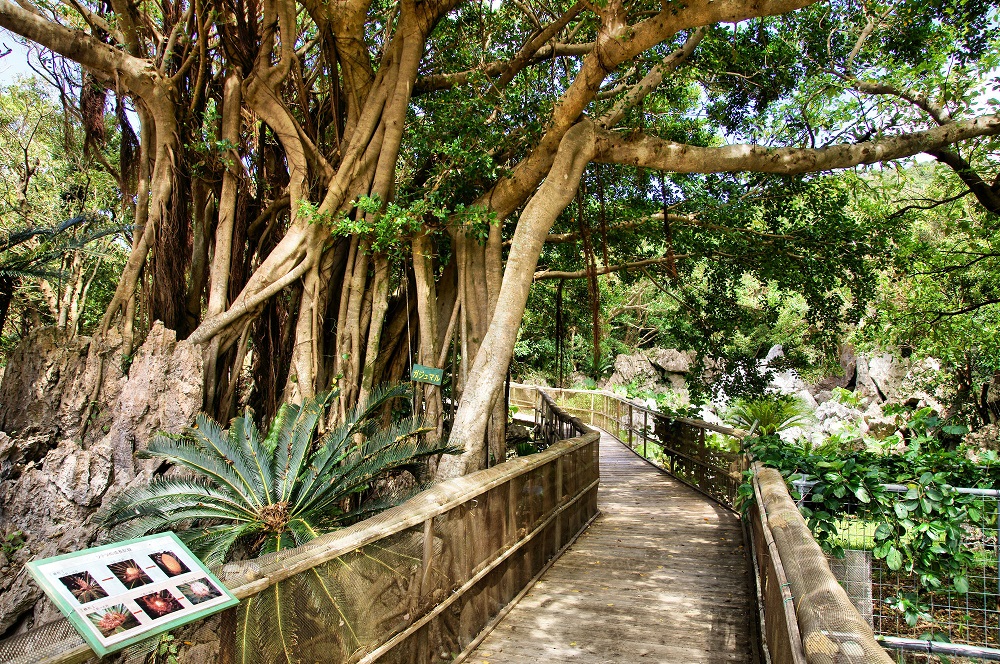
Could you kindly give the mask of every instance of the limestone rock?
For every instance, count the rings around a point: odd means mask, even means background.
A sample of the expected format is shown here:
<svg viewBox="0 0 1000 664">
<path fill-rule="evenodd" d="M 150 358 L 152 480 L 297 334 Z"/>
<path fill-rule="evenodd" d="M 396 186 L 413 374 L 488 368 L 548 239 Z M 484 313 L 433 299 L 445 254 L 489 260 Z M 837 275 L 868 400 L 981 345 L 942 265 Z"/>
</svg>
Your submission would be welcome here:
<svg viewBox="0 0 1000 664">
<path fill-rule="evenodd" d="M 508 448 L 521 442 L 527 442 L 531 440 L 531 430 L 526 426 L 516 424 L 507 426 L 506 437 Z"/>
<path fill-rule="evenodd" d="M 769 363 L 776 359 L 780 357 L 784 357 L 783 348 L 781 344 L 776 344 L 771 347 L 763 360 L 765 364 Z"/>
<path fill-rule="evenodd" d="M 854 347 L 850 344 L 842 344 L 839 350 L 839 362 L 844 375 L 843 380 L 844 382 L 843 387 L 853 384 L 856 378 L 858 359 Z"/>
<path fill-rule="evenodd" d="M 0 481 L 7 479 L 17 479 L 26 464 L 36 462 L 44 456 L 50 445 L 50 437 L 46 434 L 39 434 L 30 436 L 14 438 L 0 430 Z"/>
<path fill-rule="evenodd" d="M 96 347 L 91 337 L 80 336 L 71 338 L 65 332 L 52 328 L 41 328 L 31 332 L 18 346 L 8 359 L 8 365 L 0 391 L 0 429 L 13 436 L 47 435 L 53 440 L 64 437 L 78 437 L 82 430 L 83 416 L 92 397 L 99 403 L 114 403 L 121 388 L 121 340 L 117 332 L 109 332 Z M 101 428 L 93 426 L 100 413 L 91 413 L 89 441 L 99 437 Z"/>
<path fill-rule="evenodd" d="M 710 404 L 703 405 L 697 416 L 696 417 L 714 425 L 724 425 L 726 424 L 720 416 L 716 412 L 716 408 Z"/>
<path fill-rule="evenodd" d="M 829 376 L 821 379 L 809 385 L 808 389 L 818 401 L 823 401 L 827 400 L 831 397 L 819 398 L 823 394 L 832 395 L 833 388 L 846 388 L 848 383 L 846 378 L 837 376 Z"/>
<path fill-rule="evenodd" d="M 898 426 L 894 417 L 879 416 L 875 417 L 870 417 L 866 416 L 864 420 L 864 424 L 862 428 L 866 435 L 878 440 L 883 440 L 892 435 L 898 430 Z"/>
<path fill-rule="evenodd" d="M 47 601 L 38 602 L 40 593 L 19 566 L 26 560 L 52 556 L 93 546 L 98 533 L 91 517 L 104 501 L 133 485 L 148 481 L 159 461 L 137 462 L 133 453 L 146 447 L 157 431 L 178 432 L 192 423 L 202 404 L 202 359 L 200 349 L 185 341 L 177 342 L 173 332 L 156 323 L 136 353 L 127 378 L 120 376 L 120 344 L 102 345 L 103 362 L 89 349 L 90 339 L 70 340 L 61 351 L 56 345 L 58 335 L 40 332 L 31 339 L 38 342 L 38 357 L 32 357 L 29 348 L 21 348 L 18 370 L 8 370 L 1 392 L 13 400 L 3 404 L 2 421 L 13 428 L 0 433 L 0 532 L 21 531 L 25 535 L 24 559 L 11 562 L 12 570 L 0 576 L 0 633 L 17 624 L 21 630 L 57 615 Z M 86 402 L 99 386 L 97 406 L 88 412 Z M 81 441 L 81 418 L 87 411 L 90 415 L 87 431 Z M 31 415 L 14 411 L 19 404 Z M 33 616 L 25 617 L 35 606 Z"/>
<path fill-rule="evenodd" d="M 670 389 L 680 394 L 681 400 L 686 402 L 688 399 L 688 387 L 687 382 L 683 375 L 675 373 L 671 373 L 666 376 Z"/>
<path fill-rule="evenodd" d="M 15 481 L 8 480 L 0 484 L 0 518 L 5 532 L 21 531 L 25 538 L 25 546 L 16 552 L 9 573 L 0 576 L 0 633 L 20 621 L 23 615 L 34 607 L 41 594 L 23 567 L 23 563 L 31 559 L 47 557 L 87 547 L 93 543 L 94 528 L 86 522 L 92 510 L 74 501 L 74 496 L 85 501 L 89 498 L 87 488 L 72 484 L 72 478 L 76 469 L 63 450 L 56 449 L 51 452 L 54 468 L 45 467 L 50 455 L 41 463 L 39 468 L 30 467 Z M 55 616 L 40 604 L 36 610 L 43 615 Z M 86 473 L 90 472 L 89 462 Z M 82 479 L 81 473 L 75 476 Z"/>
<path fill-rule="evenodd" d="M 856 390 L 868 395 L 876 397 L 881 401 L 898 400 L 901 393 L 903 381 L 909 371 L 908 362 L 888 353 L 883 353 L 866 358 L 859 357 L 857 361 L 857 385 Z"/>
<path fill-rule="evenodd" d="M 842 431 L 846 428 L 860 424 L 862 416 L 861 410 L 847 406 L 836 401 L 831 400 L 819 405 L 816 410 L 814 416 L 818 424 L 818 430 L 827 433 L 836 433 Z"/>
<path fill-rule="evenodd" d="M 782 394 L 796 394 L 803 391 L 807 391 L 808 387 L 805 382 L 801 379 L 796 371 L 789 369 L 775 374 L 769 385 L 769 388 Z"/>
<path fill-rule="evenodd" d="M 804 389 L 795 393 L 795 397 L 805 404 L 809 409 L 814 410 L 818 407 L 819 404 L 817 400 L 808 389 Z"/>
<path fill-rule="evenodd" d="M 64 440 L 46 456 L 43 466 L 50 474 L 53 484 L 66 498 L 83 507 L 94 507 L 98 505 L 110 483 L 112 476 L 111 455 L 109 446 L 103 441 L 89 449 L 83 449 L 72 440 Z"/>
<path fill-rule="evenodd" d="M 202 357 L 199 348 L 185 341 L 176 341 L 175 333 L 156 322 L 130 367 L 128 378 L 113 409 L 114 417 L 102 442 L 108 445 L 112 453 L 117 483 L 126 482 L 140 473 L 140 465 L 134 461 L 134 453 L 145 448 L 159 430 L 177 434 L 191 424 L 202 405 Z"/>
<path fill-rule="evenodd" d="M 863 415 L 858 409 L 847 406 L 836 401 L 829 401 L 820 405 L 815 412 L 815 418 L 820 422 L 832 419 L 847 420 L 858 420 Z"/>
<path fill-rule="evenodd" d="M 1000 451 L 1000 423 L 992 423 L 966 435 L 965 440 L 966 445 L 973 450 L 985 450 Z"/>
<path fill-rule="evenodd" d="M 659 373 L 646 356 L 642 353 L 636 353 L 631 355 L 619 354 L 615 360 L 614 365 L 615 370 L 608 382 L 608 386 L 633 385 L 640 391 L 656 391 L 660 376 Z"/>
<path fill-rule="evenodd" d="M 648 358 L 652 365 L 664 372 L 670 374 L 685 374 L 690 371 L 694 361 L 695 355 L 694 351 L 680 351 L 676 349 L 669 349 L 653 348 L 648 353 Z"/>
</svg>

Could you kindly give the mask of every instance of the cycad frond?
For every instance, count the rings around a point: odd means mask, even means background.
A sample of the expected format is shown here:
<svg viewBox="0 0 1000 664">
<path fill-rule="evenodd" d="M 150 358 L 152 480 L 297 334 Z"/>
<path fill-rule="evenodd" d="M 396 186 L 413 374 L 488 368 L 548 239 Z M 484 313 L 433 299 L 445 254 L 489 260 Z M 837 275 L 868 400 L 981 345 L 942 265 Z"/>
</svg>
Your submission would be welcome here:
<svg viewBox="0 0 1000 664">
<path fill-rule="evenodd" d="M 380 475 L 409 466 L 413 466 L 420 460 L 429 456 L 445 453 L 454 453 L 459 450 L 449 447 L 445 441 L 429 442 L 421 435 L 430 431 L 430 427 L 422 427 L 416 419 L 409 418 L 396 423 L 388 429 L 379 432 L 360 447 L 352 450 L 331 472 L 321 476 L 319 484 L 324 488 L 313 492 L 300 508 L 301 512 L 324 511 L 346 496 L 368 485 Z"/>
<path fill-rule="evenodd" d="M 367 436 L 371 431 L 371 427 L 378 427 L 378 411 L 390 401 L 399 398 L 409 397 L 410 393 L 408 384 L 399 383 L 394 385 L 382 385 L 373 387 L 365 402 L 357 404 L 346 413 L 345 421 L 349 426 L 350 435 L 361 433 Z"/>
<path fill-rule="evenodd" d="M 248 503 L 253 504 L 255 500 L 254 491 L 234 469 L 233 465 L 225 458 L 196 442 L 189 442 L 190 439 L 177 438 L 160 435 L 155 438 L 146 449 L 137 454 L 143 458 L 158 457 L 173 464 L 181 466 L 212 480 L 216 485 Z"/>
<path fill-rule="evenodd" d="M 299 637 L 299 623 L 292 608 L 298 584 L 297 577 L 291 577 L 272 586 L 262 594 L 269 599 L 258 610 L 265 609 L 264 615 L 270 614 L 270 620 L 262 620 L 262 632 L 264 636 L 264 661 L 286 664 L 298 664 L 299 660 L 296 654 Z"/>
<path fill-rule="evenodd" d="M 250 484 L 254 487 L 260 503 L 269 505 L 275 503 L 274 488 L 274 460 L 273 455 L 267 451 L 259 431 L 253 421 L 251 411 L 247 409 L 243 417 L 234 419 L 231 423 L 229 433 L 229 439 L 233 447 L 244 462 L 248 472 Z"/>
<path fill-rule="evenodd" d="M 113 533 L 139 534 L 191 526 L 180 533 L 198 555 L 211 564 L 222 563 L 237 541 L 253 538 L 253 555 L 301 545 L 342 525 L 345 518 L 354 520 L 397 501 L 388 499 L 381 503 L 370 502 L 346 516 L 340 503 L 388 472 L 414 466 L 427 456 L 453 451 L 442 442 L 427 442 L 423 434 L 431 430 L 412 418 L 397 422 L 383 430 L 377 427 L 382 409 L 390 400 L 406 395 L 406 387 L 375 389 L 367 403 L 351 410 L 350 418 L 314 444 L 315 431 L 331 395 L 320 395 L 299 406 L 284 406 L 270 424 L 266 437 L 260 436 L 249 411 L 231 421 L 228 431 L 206 415 L 199 415 L 194 426 L 179 436 L 158 436 L 142 455 L 160 458 L 196 474 L 199 479 L 160 479 L 125 492 L 98 515 L 102 525 Z"/>
<path fill-rule="evenodd" d="M 248 414 L 233 419 L 227 434 L 217 422 L 203 413 L 197 417 L 195 427 L 186 431 L 185 436 L 194 443 L 215 454 L 230 466 L 249 496 L 249 501 L 258 508 L 269 503 L 269 496 L 263 484 L 259 470 L 249 457 L 248 450 L 245 440 L 247 435 L 253 435 L 256 431 L 255 427 L 249 429 L 247 419 L 252 421 Z"/>
<path fill-rule="evenodd" d="M 236 660 L 238 664 L 257 664 L 263 643 L 261 624 L 256 618 L 258 607 L 262 600 L 260 595 L 254 595 L 241 602 L 237 609 L 237 632 L 236 639 L 237 653 Z"/>
<path fill-rule="evenodd" d="M 727 416 L 727 421 L 736 426 L 749 429 L 756 425 L 756 432 L 762 435 L 768 435 L 810 422 L 810 411 L 804 402 L 796 397 L 781 395 L 766 395 L 752 400 L 738 400 Z"/>
<path fill-rule="evenodd" d="M 208 566 L 222 565 L 225 561 L 226 557 L 240 538 L 247 537 L 259 531 L 261 526 L 256 523 L 250 523 L 237 526 L 228 523 L 214 526 L 203 526 L 182 531 L 177 534 L 192 551 Z"/>
<path fill-rule="evenodd" d="M 325 409 L 330 394 L 320 394 L 304 403 L 298 411 L 287 435 L 282 435 L 275 453 L 277 501 L 290 501 L 300 477 L 303 464 L 311 450 L 312 443 L 318 422 Z"/>
<path fill-rule="evenodd" d="M 250 510 L 234 496 L 223 491 L 206 479 L 172 479 L 156 479 L 146 485 L 137 486 L 125 491 L 108 505 L 99 511 L 96 517 L 99 523 L 114 534 L 115 528 L 136 518 L 152 516 L 170 509 L 186 509 L 195 505 L 202 505 L 208 508 L 231 511 L 244 517 L 253 517 L 254 513 Z"/>
</svg>

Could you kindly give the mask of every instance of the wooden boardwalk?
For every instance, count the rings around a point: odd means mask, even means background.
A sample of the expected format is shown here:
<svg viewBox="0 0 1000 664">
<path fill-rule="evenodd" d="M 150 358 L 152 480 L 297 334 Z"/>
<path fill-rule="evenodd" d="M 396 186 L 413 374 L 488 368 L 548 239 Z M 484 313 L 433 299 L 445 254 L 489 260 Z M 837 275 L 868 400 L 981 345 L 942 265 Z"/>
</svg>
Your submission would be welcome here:
<svg viewBox="0 0 1000 664">
<path fill-rule="evenodd" d="M 600 516 L 561 557 L 465 661 L 476 664 L 575 662 L 751 662 L 750 619 L 754 601 L 747 584 L 747 566 L 739 520 L 735 515 L 694 490 L 649 466 L 614 438 L 603 433 L 601 443 Z"/>
</svg>

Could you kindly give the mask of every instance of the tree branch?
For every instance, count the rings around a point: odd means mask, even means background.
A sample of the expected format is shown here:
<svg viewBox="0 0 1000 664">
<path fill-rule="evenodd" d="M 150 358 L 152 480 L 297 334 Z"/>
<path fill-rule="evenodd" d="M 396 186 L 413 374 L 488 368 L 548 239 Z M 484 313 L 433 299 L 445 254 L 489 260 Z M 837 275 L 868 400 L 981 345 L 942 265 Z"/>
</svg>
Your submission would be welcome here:
<svg viewBox="0 0 1000 664">
<path fill-rule="evenodd" d="M 850 76 L 845 79 L 854 89 L 867 94 L 893 96 L 904 100 L 926 112 L 940 125 L 949 124 L 952 120 L 950 114 L 946 108 L 935 102 L 925 95 L 915 93 L 901 89 L 886 83 L 864 81 Z"/>
<path fill-rule="evenodd" d="M 67 28 L 57 23 L 45 19 L 6 0 L 0 0 L 0 26 L 37 43 L 86 67 L 112 75 L 119 74 L 132 91 L 143 96 L 152 92 L 155 71 L 149 61 L 135 57 L 101 42 L 83 31 Z"/>
<path fill-rule="evenodd" d="M 449 89 L 467 84 L 475 74 L 481 73 L 489 77 L 498 77 L 507 72 L 511 74 L 511 78 L 528 66 L 558 57 L 571 57 L 585 55 L 593 51 L 594 42 L 579 44 L 568 44 L 564 43 L 544 44 L 530 57 L 516 66 L 513 59 L 509 61 L 493 61 L 468 70 L 452 73 L 427 75 L 418 78 L 414 86 L 414 94 L 422 94 L 433 91 Z M 497 82 L 498 89 L 504 87 Z"/>
<path fill-rule="evenodd" d="M 1000 187 L 994 187 L 984 181 L 967 160 L 962 157 L 958 152 L 942 148 L 937 150 L 928 151 L 928 153 L 942 163 L 950 167 L 958 176 L 980 203 L 989 211 L 993 213 L 1000 213 Z"/>
<path fill-rule="evenodd" d="M 988 115 L 927 130 L 886 137 L 880 140 L 836 145 L 817 149 L 797 148 L 768 148 L 755 145 L 739 144 L 720 147 L 702 147 L 689 145 L 640 134 L 627 136 L 597 129 L 597 150 L 595 161 L 603 163 L 617 163 L 681 173 L 708 173 L 743 171 L 785 174 L 796 174 L 844 168 L 898 159 L 936 150 L 965 139 L 1000 134 L 1000 115 Z"/>
<path fill-rule="evenodd" d="M 661 257 L 614 265 L 600 267 L 593 272 L 594 275 L 603 275 L 613 272 L 672 262 L 677 259 L 688 258 L 689 254 L 677 254 L 667 257 Z M 590 277 L 591 271 L 587 269 L 574 271 L 543 270 L 534 272 L 533 281 L 539 281 L 549 279 L 572 279 Z"/>
<path fill-rule="evenodd" d="M 957 310 L 949 311 L 931 311 L 926 313 L 935 314 L 934 319 L 930 322 L 934 323 L 938 322 L 944 318 L 948 318 L 957 316 L 976 311 L 981 308 L 1000 303 L 1000 298 L 989 298 L 984 301 L 972 304 Z"/>
<path fill-rule="evenodd" d="M 619 123 L 627 111 L 639 103 L 661 84 L 666 75 L 674 71 L 684 62 L 688 59 L 707 32 L 703 26 L 694 31 L 680 48 L 671 53 L 655 66 L 620 100 L 606 113 L 597 121 L 602 127 L 611 127 Z"/>
</svg>

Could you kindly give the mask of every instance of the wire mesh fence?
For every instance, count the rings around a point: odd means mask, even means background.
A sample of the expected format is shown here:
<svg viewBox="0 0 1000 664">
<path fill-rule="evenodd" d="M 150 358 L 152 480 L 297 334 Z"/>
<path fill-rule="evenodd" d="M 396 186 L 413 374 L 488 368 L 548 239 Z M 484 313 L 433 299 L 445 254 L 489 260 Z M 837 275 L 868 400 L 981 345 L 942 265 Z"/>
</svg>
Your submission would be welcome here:
<svg viewBox="0 0 1000 664">
<path fill-rule="evenodd" d="M 888 647 L 898 651 L 897 655 L 900 662 L 951 661 L 1000 661 L 1000 575 L 997 570 L 1000 559 L 1000 538 L 998 534 L 998 490 L 956 489 L 978 518 L 963 524 L 960 545 L 972 562 L 967 566 L 968 592 L 957 592 L 947 578 L 941 588 L 926 589 L 918 576 L 899 569 L 895 570 L 873 553 L 879 543 L 875 532 L 884 520 L 876 512 L 852 499 L 845 501 L 844 515 L 838 524 L 838 535 L 830 544 L 844 547 L 844 558 L 830 558 L 830 566 L 857 608 Z M 904 500 L 909 487 L 897 485 L 883 485 L 896 502 Z M 901 600 L 924 605 L 910 610 L 909 622 L 900 604 Z M 808 500 L 808 488 L 801 499 Z"/>
<path fill-rule="evenodd" d="M 600 435 L 549 402 L 540 418 L 556 444 L 542 452 L 439 484 L 407 502 L 360 523 L 316 539 L 303 546 L 224 566 L 215 572 L 242 602 L 219 617 L 212 617 L 208 630 L 191 627 L 194 636 L 207 632 L 211 642 L 181 637 L 181 662 L 193 648 L 201 648 L 200 661 L 249 664 L 304 662 L 401 662 L 418 664 L 453 659 L 474 645 L 479 634 L 597 514 Z M 0 660 L 3 664 L 68 663 L 86 661 L 93 654 L 65 619 L 0 642 Z"/>
</svg>

